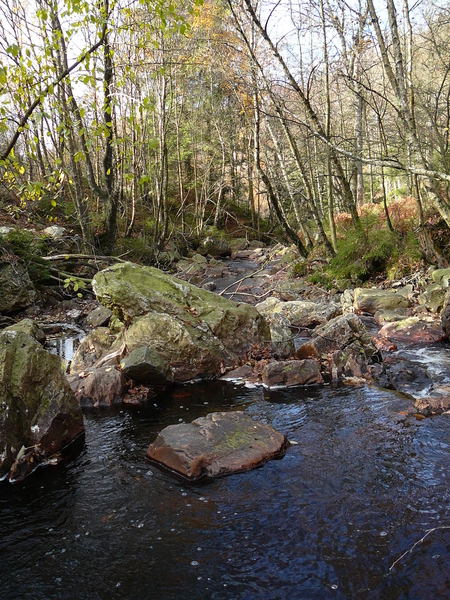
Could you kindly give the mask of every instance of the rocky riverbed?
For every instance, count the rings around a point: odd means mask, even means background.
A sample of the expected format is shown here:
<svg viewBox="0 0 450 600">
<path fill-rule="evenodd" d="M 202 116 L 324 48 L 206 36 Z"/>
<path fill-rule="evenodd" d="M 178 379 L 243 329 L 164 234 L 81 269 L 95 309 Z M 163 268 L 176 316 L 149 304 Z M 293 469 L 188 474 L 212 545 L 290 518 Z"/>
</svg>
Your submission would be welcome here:
<svg viewBox="0 0 450 600">
<path fill-rule="evenodd" d="M 179 270 L 182 279 L 152 268 L 124 262 L 105 269 L 94 277 L 93 286 L 98 300 L 60 306 L 45 315 L 32 306 L 26 313 L 35 319 L 30 325 L 39 331 L 20 333 L 32 338 L 31 345 L 42 342 L 46 336 L 36 328 L 36 322 L 49 332 L 51 321 L 72 322 L 72 327 L 87 330 L 86 336 L 65 368 L 74 404 L 85 408 L 148 402 L 174 386 L 193 380 L 223 378 L 249 385 L 261 385 L 269 389 L 281 387 L 373 383 L 405 393 L 411 398 L 411 413 L 434 414 L 446 411 L 450 407 L 448 378 L 427 368 L 412 368 L 408 353 L 445 342 L 449 329 L 448 286 L 450 269 L 431 272 L 429 284 L 418 276 L 413 282 L 393 282 L 376 287 L 326 291 L 310 285 L 303 278 L 287 279 L 285 250 L 256 249 L 239 253 L 230 262 L 192 258 L 190 265 L 201 265 L 195 272 L 202 288 L 185 280 L 192 278 L 192 271 L 182 263 Z M 35 451 L 43 442 L 31 434 L 23 439 L 4 443 L 8 458 L 3 467 L 7 471 L 15 461 L 29 462 L 26 471 L 47 458 L 44 453 L 39 461 Z M 77 435 L 73 435 L 53 447 L 55 456 Z M 23 326 L 19 323 L 12 326 L 11 333 L 2 335 L 3 344 Z M 8 411 L 4 410 L 2 419 L 4 431 L 8 428 Z M 233 276 L 233 270 L 237 270 L 244 260 L 246 272 Z M 36 433 L 35 421 L 20 427 Z M 209 292 L 215 281 L 216 293 Z M 242 302 L 239 294 L 248 301 Z"/>
</svg>

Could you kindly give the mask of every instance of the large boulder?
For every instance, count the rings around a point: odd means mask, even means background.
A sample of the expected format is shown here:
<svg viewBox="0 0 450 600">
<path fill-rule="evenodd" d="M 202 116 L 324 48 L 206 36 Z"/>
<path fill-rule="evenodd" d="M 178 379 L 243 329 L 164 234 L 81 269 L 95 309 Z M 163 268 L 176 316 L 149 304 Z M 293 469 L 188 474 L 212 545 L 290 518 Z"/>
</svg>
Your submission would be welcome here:
<svg viewBox="0 0 450 600">
<path fill-rule="evenodd" d="M 436 313 L 440 312 L 443 307 L 448 289 L 437 283 L 433 283 L 425 288 L 422 294 L 419 295 L 418 300 L 419 305 L 424 306 L 432 313 Z"/>
<path fill-rule="evenodd" d="M 17 323 L 5 328 L 4 331 L 19 331 L 23 332 L 27 334 L 33 338 L 41 344 L 45 344 L 46 336 L 44 332 L 38 325 L 35 321 L 29 318 L 25 318 Z"/>
<path fill-rule="evenodd" d="M 271 426 L 254 420 L 244 412 L 212 413 L 197 419 L 190 423 L 169 426 L 159 433 L 155 441 L 149 446 L 146 454 L 148 458 L 185 477 L 194 480 L 204 477 L 216 477 L 249 470 L 273 458 L 283 456 L 289 444 L 287 438 Z"/>
<path fill-rule="evenodd" d="M 213 236 L 208 236 L 203 243 L 203 249 L 205 253 L 216 258 L 223 257 L 231 255 L 231 247 L 227 240 L 224 238 Z"/>
<path fill-rule="evenodd" d="M 435 283 L 440 285 L 445 288 L 450 288 L 450 268 L 446 268 L 444 269 L 437 269 L 432 271 L 431 276 Z"/>
<path fill-rule="evenodd" d="M 354 291 L 354 310 L 359 313 L 368 313 L 373 315 L 378 311 L 383 310 L 392 310 L 400 308 L 407 308 L 411 306 L 409 299 L 400 293 L 373 288 L 369 289 L 363 288 L 356 288 Z"/>
<path fill-rule="evenodd" d="M 123 263 L 103 270 L 94 277 L 93 288 L 100 302 L 120 317 L 127 325 L 115 344 L 124 343 L 127 352 L 146 346 L 156 351 L 172 368 L 174 381 L 184 381 L 199 377 L 213 377 L 219 374 L 224 367 L 236 364 L 254 345 L 264 341 L 270 341 L 270 330 L 265 320 L 253 306 L 246 304 L 239 304 L 185 282 L 151 267 L 140 267 L 131 263 Z"/>
<path fill-rule="evenodd" d="M 11 313 L 28 307 L 34 302 L 36 295 L 34 288 L 27 271 L 25 267 L 19 263 L 0 261 L 0 313 Z"/>
<path fill-rule="evenodd" d="M 276 313 L 265 317 L 269 325 L 272 342 L 272 347 L 276 355 L 284 358 L 288 358 L 295 353 L 295 346 L 294 337 L 292 333 L 288 319 L 282 313 Z"/>
<path fill-rule="evenodd" d="M 313 346 L 318 355 L 329 353 L 338 350 L 344 350 L 352 347 L 357 353 L 362 353 L 369 358 L 376 357 L 376 361 L 380 358 L 379 353 L 373 342 L 370 334 L 359 317 L 353 313 L 348 314 L 336 317 L 313 331 L 311 338 L 307 344 Z"/>
<path fill-rule="evenodd" d="M 11 480 L 20 480 L 49 459 L 58 460 L 60 452 L 84 432 L 83 418 L 80 406 L 65 377 L 60 358 L 46 351 L 36 339 L 19 328 L 0 332 L 0 477 L 7 477 Z"/>
<path fill-rule="evenodd" d="M 265 317 L 269 319 L 278 314 L 283 316 L 289 322 L 291 327 L 298 328 L 312 328 L 326 322 L 342 313 L 341 305 L 331 302 L 323 302 L 317 303 L 309 301 L 302 301 L 294 300 L 284 302 L 275 297 L 271 297 L 256 305 L 257 310 Z"/>
</svg>

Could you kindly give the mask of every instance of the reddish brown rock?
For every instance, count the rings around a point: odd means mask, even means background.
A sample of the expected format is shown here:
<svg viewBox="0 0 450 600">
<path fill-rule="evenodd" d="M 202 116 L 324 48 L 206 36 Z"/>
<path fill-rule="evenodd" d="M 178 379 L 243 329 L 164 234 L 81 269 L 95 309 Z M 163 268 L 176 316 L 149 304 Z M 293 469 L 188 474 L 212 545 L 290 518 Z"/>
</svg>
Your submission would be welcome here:
<svg viewBox="0 0 450 600">
<path fill-rule="evenodd" d="M 306 360 L 272 361 L 265 366 L 262 373 L 262 383 L 268 387 L 281 386 L 289 386 L 313 384 L 323 384 L 323 379 L 320 371 L 320 367 L 318 361 L 307 359 Z"/>
<path fill-rule="evenodd" d="M 415 402 L 415 407 L 419 413 L 426 416 L 430 416 L 434 415 L 441 414 L 450 410 L 450 392 L 447 396 L 442 395 L 430 396 L 418 399 Z"/>
<path fill-rule="evenodd" d="M 417 317 L 410 317 L 410 318 L 388 324 L 382 327 L 378 333 L 379 338 L 389 340 L 395 343 L 404 343 L 411 345 L 435 343 L 441 341 L 443 337 L 443 333 L 440 324 L 430 317 L 421 318 Z"/>
<path fill-rule="evenodd" d="M 70 385 L 81 406 L 85 408 L 90 407 L 109 406 L 113 404 L 121 403 L 124 392 L 126 389 L 125 377 L 117 368 L 109 366 L 93 369 L 89 369 L 80 373 L 73 374 L 68 377 Z"/>
<path fill-rule="evenodd" d="M 226 373 L 226 374 L 221 377 L 221 379 L 232 381 L 253 380 L 258 379 L 250 365 L 243 365 Z"/>
<path fill-rule="evenodd" d="M 149 446 L 146 454 L 147 458 L 189 479 L 194 480 L 204 477 L 216 477 L 249 470 L 273 458 L 283 456 L 289 444 L 287 438 L 271 426 L 254 420 L 244 412 L 226 412 L 211 413 L 190 423 L 169 426 L 159 433 L 155 441 Z"/>
</svg>

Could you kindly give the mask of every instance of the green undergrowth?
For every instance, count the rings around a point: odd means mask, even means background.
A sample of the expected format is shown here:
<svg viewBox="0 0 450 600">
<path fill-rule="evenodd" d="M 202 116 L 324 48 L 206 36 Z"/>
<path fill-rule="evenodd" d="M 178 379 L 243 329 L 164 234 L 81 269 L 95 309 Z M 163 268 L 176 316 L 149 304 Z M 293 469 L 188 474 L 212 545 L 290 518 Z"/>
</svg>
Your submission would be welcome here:
<svg viewBox="0 0 450 600">
<path fill-rule="evenodd" d="M 336 286 L 340 287 L 338 282 L 351 282 L 355 284 L 363 283 L 379 275 L 391 276 L 397 278 L 408 274 L 417 264 L 420 259 L 420 252 L 418 240 L 412 231 L 404 233 L 391 232 L 385 224 L 380 223 L 374 215 L 366 215 L 358 227 L 349 227 L 345 232 L 345 236 L 338 239 L 336 256 L 330 260 L 328 264 L 316 270 L 310 275 L 309 282 L 324 285 L 329 288 Z"/>
</svg>

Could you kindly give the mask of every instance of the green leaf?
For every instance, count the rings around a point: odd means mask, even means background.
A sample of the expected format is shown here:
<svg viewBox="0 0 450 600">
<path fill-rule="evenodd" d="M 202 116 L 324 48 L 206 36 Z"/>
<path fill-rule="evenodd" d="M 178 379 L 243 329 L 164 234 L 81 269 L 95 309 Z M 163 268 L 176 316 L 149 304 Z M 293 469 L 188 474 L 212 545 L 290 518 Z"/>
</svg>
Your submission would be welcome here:
<svg viewBox="0 0 450 600">
<path fill-rule="evenodd" d="M 20 51 L 20 47 L 16 44 L 11 44 L 6 50 L 6 52 L 10 54 L 15 58 L 19 55 Z"/>
</svg>

